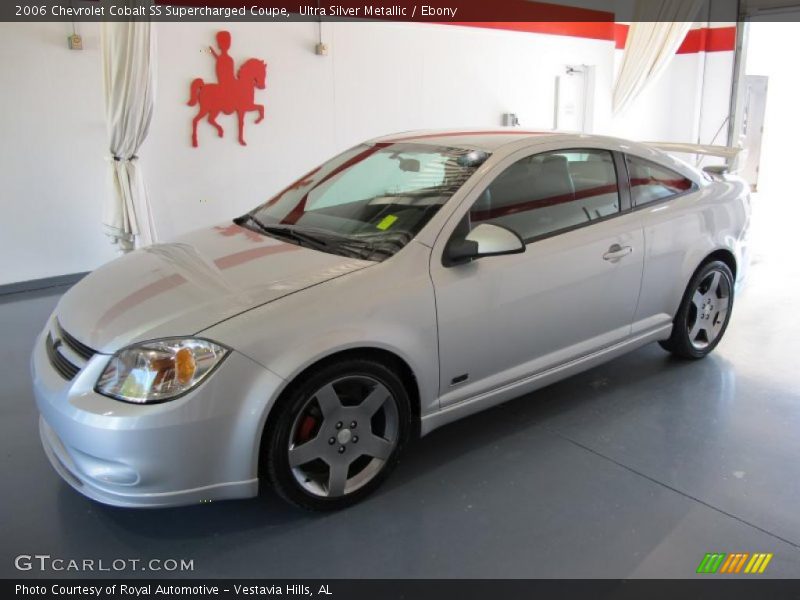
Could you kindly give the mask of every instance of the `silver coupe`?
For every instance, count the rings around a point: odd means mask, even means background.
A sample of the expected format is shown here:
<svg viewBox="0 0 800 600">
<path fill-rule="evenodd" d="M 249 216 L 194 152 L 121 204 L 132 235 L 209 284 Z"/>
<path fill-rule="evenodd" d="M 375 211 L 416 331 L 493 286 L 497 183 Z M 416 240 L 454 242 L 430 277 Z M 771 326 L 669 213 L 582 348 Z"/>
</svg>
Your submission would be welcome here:
<svg viewBox="0 0 800 600">
<path fill-rule="evenodd" d="M 34 347 L 32 373 L 44 449 L 57 472 L 79 492 L 102 503 L 130 507 L 158 507 L 255 496 L 265 482 L 286 500 L 313 510 L 338 509 L 364 498 L 388 476 L 409 441 L 447 423 L 547 385 L 652 342 L 685 359 L 701 359 L 719 345 L 730 319 L 736 290 L 746 271 L 750 192 L 744 181 L 716 167 L 701 171 L 649 145 L 604 137 L 510 129 L 495 131 L 434 131 L 397 134 L 363 143 L 329 160 L 244 216 L 118 258 L 88 275 L 63 296 Z"/>
</svg>

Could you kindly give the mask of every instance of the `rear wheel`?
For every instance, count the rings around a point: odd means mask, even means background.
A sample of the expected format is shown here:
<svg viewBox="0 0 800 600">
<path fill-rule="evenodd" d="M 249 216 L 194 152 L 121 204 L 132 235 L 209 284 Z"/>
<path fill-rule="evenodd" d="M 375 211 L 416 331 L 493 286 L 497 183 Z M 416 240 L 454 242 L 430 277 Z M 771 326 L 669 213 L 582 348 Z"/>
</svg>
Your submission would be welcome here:
<svg viewBox="0 0 800 600">
<path fill-rule="evenodd" d="M 731 315 L 734 297 L 734 280 L 730 268 L 722 261 L 713 261 L 700 268 L 693 277 L 688 286 L 674 320 L 673 332 L 668 340 L 660 342 L 661 346 L 672 353 L 683 358 L 696 359 L 702 358 L 708 354 L 717 346 L 725 332 Z"/>
<path fill-rule="evenodd" d="M 276 409 L 280 411 L 266 433 L 262 463 L 266 464 L 266 474 L 278 493 L 291 502 L 309 510 L 336 510 L 357 502 L 378 487 L 397 463 L 410 431 L 409 397 L 400 378 L 390 369 L 381 363 L 364 359 L 351 359 L 327 365 L 313 373 L 289 393 Z"/>
</svg>

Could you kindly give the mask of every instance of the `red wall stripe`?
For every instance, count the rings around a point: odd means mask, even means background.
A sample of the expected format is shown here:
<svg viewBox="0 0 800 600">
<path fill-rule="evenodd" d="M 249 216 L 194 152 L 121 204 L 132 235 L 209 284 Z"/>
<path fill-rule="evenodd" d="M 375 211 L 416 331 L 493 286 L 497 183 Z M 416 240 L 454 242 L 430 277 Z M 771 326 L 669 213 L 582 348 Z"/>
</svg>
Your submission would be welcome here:
<svg viewBox="0 0 800 600">
<path fill-rule="evenodd" d="M 615 23 L 614 28 L 614 37 L 615 45 L 616 49 L 624 49 L 629 29 L 629 26 L 624 24 Z"/>
<path fill-rule="evenodd" d="M 441 22 L 440 24 L 456 25 L 483 28 L 532 33 L 578 37 L 592 39 L 611 41 L 615 39 L 615 24 L 611 22 L 588 22 L 584 21 L 564 22 L 529 22 Z"/>
<path fill-rule="evenodd" d="M 491 4 L 484 0 L 460 0 L 458 15 L 466 21 L 441 21 L 436 18 L 417 16 L 413 22 L 453 25 L 511 31 L 575 37 L 608 41 L 614 41 L 616 49 L 623 49 L 627 38 L 629 25 L 614 23 L 614 12 L 570 6 L 538 0 L 492 0 Z M 701 52 L 733 51 L 735 47 L 735 27 L 692 29 L 676 53 L 681 54 Z M 268 0 L 206 0 L 202 3 L 198 0 L 154 0 L 158 4 L 169 4 L 185 6 L 197 6 L 201 5 L 234 7 L 271 6 L 275 3 Z M 282 3 L 290 13 L 297 13 L 301 4 L 311 4 L 303 0 L 291 1 Z M 339 0 L 338 4 L 348 7 L 362 5 L 361 0 Z M 491 13 L 506 19 L 505 21 L 480 21 Z M 400 17 L 384 17 L 377 20 L 412 22 L 411 19 Z M 431 5 L 438 7 L 452 4 L 444 0 L 429 0 Z M 396 4 L 404 6 L 411 4 L 404 1 Z"/>
<path fill-rule="evenodd" d="M 702 52 L 710 52 L 731 51 L 735 50 L 736 28 L 732 27 L 708 28 L 691 29 L 676 52 L 678 54 L 688 54 Z M 615 24 L 615 45 L 617 49 L 624 49 L 629 29 L 629 25 L 621 24 Z"/>
<path fill-rule="evenodd" d="M 455 25 L 542 34 L 567 36 L 610 41 L 614 41 L 616 49 L 624 49 L 630 25 L 607 22 L 440 22 L 439 24 Z M 733 51 L 735 47 L 736 27 L 728 27 L 691 29 L 676 53 L 681 54 L 708 52 Z"/>
<path fill-rule="evenodd" d="M 736 37 L 736 27 L 723 27 L 721 28 L 706 28 L 690 30 L 685 39 L 677 51 L 678 54 L 682 54 L 702 52 L 709 52 L 732 51 L 735 49 Z"/>
</svg>

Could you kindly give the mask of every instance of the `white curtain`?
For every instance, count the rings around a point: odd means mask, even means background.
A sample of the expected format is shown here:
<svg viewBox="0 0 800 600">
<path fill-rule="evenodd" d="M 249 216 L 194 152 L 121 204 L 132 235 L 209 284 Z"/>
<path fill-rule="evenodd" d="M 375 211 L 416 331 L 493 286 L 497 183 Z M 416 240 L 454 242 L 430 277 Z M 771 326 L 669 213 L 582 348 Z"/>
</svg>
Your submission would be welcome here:
<svg viewBox="0 0 800 600">
<path fill-rule="evenodd" d="M 149 22 L 132 21 L 128 22 L 102 22 L 101 40 L 107 127 L 109 138 L 109 163 L 113 192 L 107 196 L 103 219 L 105 231 L 123 252 L 155 243 L 156 233 L 146 188 L 136 154 L 148 132 L 154 108 L 156 55 L 155 31 Z"/>
<path fill-rule="evenodd" d="M 634 15 L 635 21 L 630 26 L 628 33 L 621 66 L 613 89 L 613 111 L 616 116 L 625 110 L 643 90 L 654 82 L 673 58 L 677 50 L 691 28 L 692 22 L 699 10 L 703 0 L 636 0 Z"/>
</svg>

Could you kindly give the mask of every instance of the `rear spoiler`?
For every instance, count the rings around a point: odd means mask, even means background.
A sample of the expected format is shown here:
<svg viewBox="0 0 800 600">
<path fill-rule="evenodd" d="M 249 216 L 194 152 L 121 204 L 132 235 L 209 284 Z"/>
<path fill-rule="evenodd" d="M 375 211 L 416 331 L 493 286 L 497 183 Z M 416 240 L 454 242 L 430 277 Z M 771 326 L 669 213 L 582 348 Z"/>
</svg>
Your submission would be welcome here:
<svg viewBox="0 0 800 600">
<path fill-rule="evenodd" d="M 645 145 L 670 153 L 680 153 L 713 156 L 723 158 L 727 161 L 725 165 L 713 165 L 704 167 L 703 170 L 707 175 L 717 180 L 724 180 L 726 175 L 733 170 L 730 165 L 741 151 L 741 148 L 726 146 L 683 143 L 661 142 L 645 142 Z M 698 159 L 696 167 L 700 165 L 703 159 Z"/>
<path fill-rule="evenodd" d="M 719 180 L 724 179 L 726 174 L 727 174 L 731 171 L 727 165 L 711 165 L 703 168 L 703 171 L 713 178 Z"/>
<path fill-rule="evenodd" d="M 674 152 L 692 154 L 697 154 L 721 157 L 729 160 L 734 158 L 740 153 L 741 148 L 726 146 L 683 143 L 661 142 L 644 142 L 644 144 L 666 152 Z"/>
</svg>

